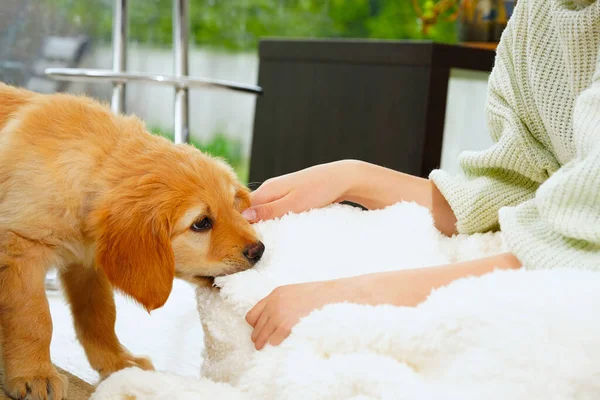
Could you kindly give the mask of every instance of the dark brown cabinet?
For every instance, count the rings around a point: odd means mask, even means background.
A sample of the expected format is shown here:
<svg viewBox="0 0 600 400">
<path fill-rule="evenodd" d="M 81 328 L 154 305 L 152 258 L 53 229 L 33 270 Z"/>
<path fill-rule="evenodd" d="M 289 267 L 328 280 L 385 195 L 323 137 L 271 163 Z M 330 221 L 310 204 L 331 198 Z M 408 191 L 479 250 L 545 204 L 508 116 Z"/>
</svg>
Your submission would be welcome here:
<svg viewBox="0 0 600 400">
<path fill-rule="evenodd" d="M 259 85 L 264 89 L 264 95 L 257 99 L 251 153 L 250 182 L 261 182 L 269 178 L 317 164 L 347 158 L 359 159 L 420 176 L 425 176 L 440 163 L 449 75 L 452 68 L 490 72 L 494 61 L 495 51 L 427 42 L 354 40 L 263 40 L 260 45 Z"/>
</svg>

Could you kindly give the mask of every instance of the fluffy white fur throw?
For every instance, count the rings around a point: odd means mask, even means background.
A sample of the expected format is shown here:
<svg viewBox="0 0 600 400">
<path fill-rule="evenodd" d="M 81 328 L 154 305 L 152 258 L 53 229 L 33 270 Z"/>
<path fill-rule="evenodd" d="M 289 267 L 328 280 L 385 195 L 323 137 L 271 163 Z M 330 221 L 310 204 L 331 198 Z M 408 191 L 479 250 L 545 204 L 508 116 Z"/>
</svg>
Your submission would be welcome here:
<svg viewBox="0 0 600 400">
<path fill-rule="evenodd" d="M 220 290 L 198 289 L 198 306 L 205 333 L 205 359 L 200 380 L 159 372 L 147 372 L 131 369 L 115 374 L 100 385 L 92 399 L 184 399 L 214 398 L 253 399 L 600 399 L 600 328 L 595 313 L 600 307 L 600 276 L 597 272 L 568 270 L 495 272 L 479 278 L 465 278 L 434 292 L 427 301 L 415 308 L 342 304 L 331 305 L 314 312 L 299 323 L 281 345 L 256 352 L 250 339 L 251 329 L 244 320 L 247 310 L 277 286 L 389 270 L 435 265 L 494 254 L 502 251 L 501 235 L 492 234 L 444 238 L 434 229 L 431 217 L 425 209 L 410 203 L 401 203 L 383 210 L 367 212 L 340 205 L 257 224 L 268 251 L 253 270 L 217 279 Z"/>
</svg>

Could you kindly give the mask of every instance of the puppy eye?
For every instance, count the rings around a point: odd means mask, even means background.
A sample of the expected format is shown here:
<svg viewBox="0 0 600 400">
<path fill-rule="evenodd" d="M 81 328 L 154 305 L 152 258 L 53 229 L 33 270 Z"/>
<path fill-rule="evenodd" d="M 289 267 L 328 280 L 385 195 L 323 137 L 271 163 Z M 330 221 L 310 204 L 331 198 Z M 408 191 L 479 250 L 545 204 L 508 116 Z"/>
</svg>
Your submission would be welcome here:
<svg viewBox="0 0 600 400">
<path fill-rule="evenodd" d="M 203 232 L 208 230 L 212 228 L 212 222 L 209 217 L 205 217 L 205 218 L 192 224 L 191 229 L 192 230 L 196 232 Z"/>
</svg>

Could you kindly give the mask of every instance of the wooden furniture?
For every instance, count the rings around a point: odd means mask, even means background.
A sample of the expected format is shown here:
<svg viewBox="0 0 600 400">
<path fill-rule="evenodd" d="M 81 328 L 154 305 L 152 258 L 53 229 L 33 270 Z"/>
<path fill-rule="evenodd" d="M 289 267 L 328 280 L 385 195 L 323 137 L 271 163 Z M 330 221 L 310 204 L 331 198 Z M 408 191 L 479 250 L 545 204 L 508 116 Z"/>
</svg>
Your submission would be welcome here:
<svg viewBox="0 0 600 400">
<path fill-rule="evenodd" d="M 440 164 L 449 77 L 452 69 L 490 72 L 493 65 L 495 53 L 490 50 L 414 41 L 330 40 L 273 40 L 261 40 L 259 54 L 260 60 L 258 84 L 264 89 L 264 95 L 257 99 L 251 155 L 249 182 L 259 183 L 269 178 L 317 164 L 347 158 L 359 159 L 423 177 Z"/>
<path fill-rule="evenodd" d="M 465 42 L 461 43 L 462 46 L 467 47 L 477 48 L 489 50 L 496 51 L 497 47 L 499 43 L 497 42 Z"/>
<path fill-rule="evenodd" d="M 59 373 L 65 375 L 68 379 L 68 387 L 67 396 L 68 400 L 88 400 L 95 390 L 95 387 L 89 383 L 62 369 L 60 367 L 56 367 Z M 5 393 L 3 385 L 4 383 L 3 371 L 0 369 L 0 400 L 12 400 Z"/>
</svg>

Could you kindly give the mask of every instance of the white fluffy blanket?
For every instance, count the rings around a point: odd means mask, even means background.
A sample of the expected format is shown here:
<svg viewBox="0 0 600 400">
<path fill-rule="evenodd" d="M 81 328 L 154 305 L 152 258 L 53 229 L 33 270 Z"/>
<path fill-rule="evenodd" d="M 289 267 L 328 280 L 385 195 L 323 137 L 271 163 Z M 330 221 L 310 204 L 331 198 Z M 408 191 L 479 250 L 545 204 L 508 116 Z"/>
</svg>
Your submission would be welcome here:
<svg viewBox="0 0 600 400">
<path fill-rule="evenodd" d="M 423 208 L 406 202 L 382 210 L 366 212 L 340 205 L 257 224 L 268 251 L 253 270 L 217 279 L 220 290 L 198 289 L 198 306 L 205 333 L 205 357 L 200 380 L 161 372 L 148 372 L 132 369 L 114 374 L 100 385 L 92 399 L 200 399 L 204 398 L 263 399 L 600 399 L 600 328 L 596 313 L 600 308 L 600 273 L 569 270 L 495 272 L 479 278 L 462 279 L 432 293 L 428 300 L 416 308 L 335 304 L 314 312 L 300 322 L 280 346 L 255 351 L 250 338 L 251 329 L 244 320 L 246 311 L 278 285 L 335 278 L 372 272 L 429 266 L 490 255 L 502 251 L 501 236 L 492 234 L 444 238 L 434 229 L 430 214 Z"/>
</svg>

